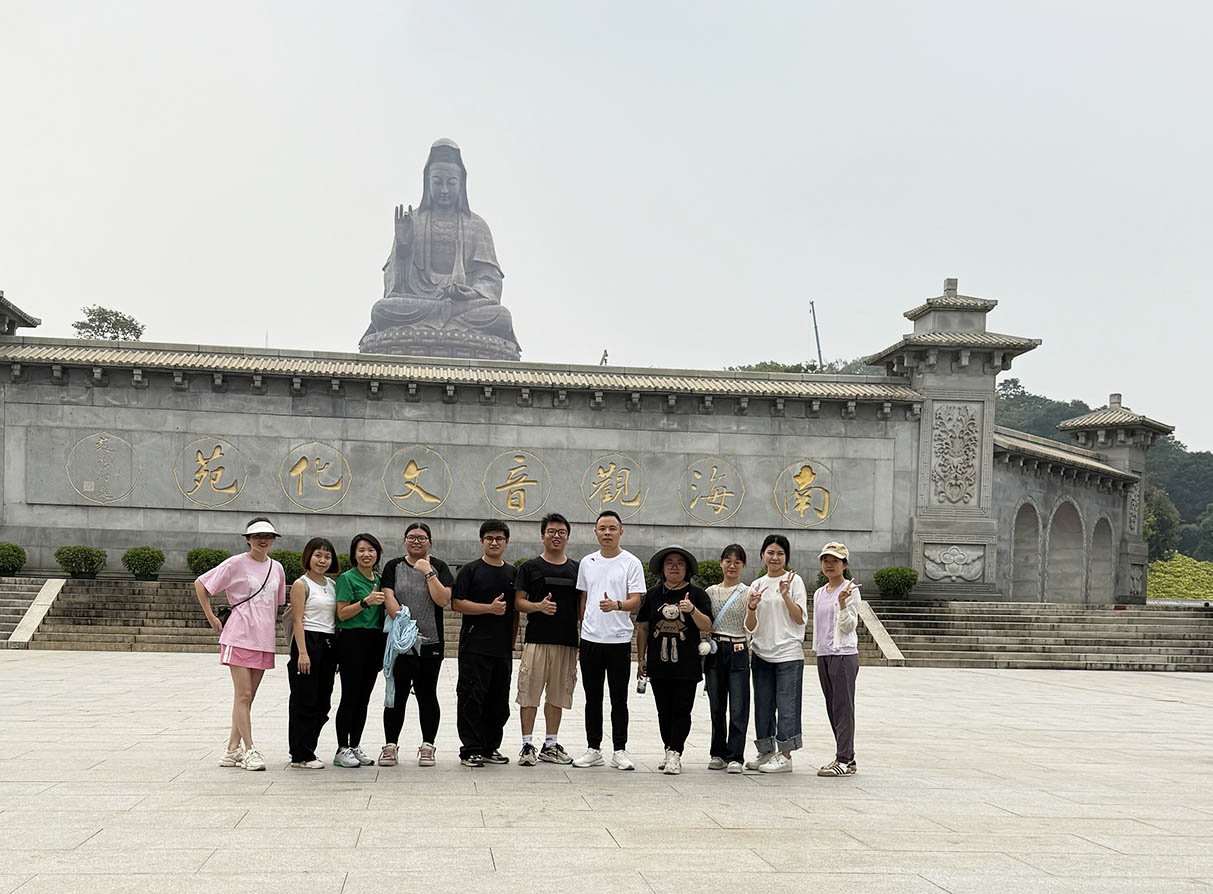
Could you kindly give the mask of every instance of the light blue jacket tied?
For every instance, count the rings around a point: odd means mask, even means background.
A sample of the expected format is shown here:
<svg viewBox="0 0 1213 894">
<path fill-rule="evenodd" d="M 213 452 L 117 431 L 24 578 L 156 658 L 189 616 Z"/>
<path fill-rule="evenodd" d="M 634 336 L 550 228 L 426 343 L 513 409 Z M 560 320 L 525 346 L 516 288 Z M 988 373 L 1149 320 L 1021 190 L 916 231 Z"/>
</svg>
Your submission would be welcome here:
<svg viewBox="0 0 1213 894">
<path fill-rule="evenodd" d="M 395 705 L 395 683 L 393 670 L 397 656 L 408 654 L 420 654 L 420 648 L 430 640 L 420 634 L 407 606 L 402 606 L 394 619 L 385 613 L 384 629 L 387 634 L 383 664 L 383 672 L 385 679 L 385 707 L 392 709 Z"/>
</svg>

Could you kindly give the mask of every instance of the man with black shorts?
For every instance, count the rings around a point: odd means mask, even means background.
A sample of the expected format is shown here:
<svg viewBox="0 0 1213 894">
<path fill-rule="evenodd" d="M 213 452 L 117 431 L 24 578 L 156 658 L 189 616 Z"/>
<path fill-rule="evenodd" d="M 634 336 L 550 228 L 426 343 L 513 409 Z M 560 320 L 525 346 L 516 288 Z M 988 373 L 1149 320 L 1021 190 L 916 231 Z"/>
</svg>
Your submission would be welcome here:
<svg viewBox="0 0 1213 894">
<path fill-rule="evenodd" d="M 527 617 L 516 701 L 520 708 L 522 747 L 518 761 L 520 766 L 533 766 L 540 761 L 569 765 L 573 760 L 557 742 L 563 709 L 571 708 L 577 676 L 580 595 L 577 589 L 578 562 L 564 556 L 571 526 L 563 515 L 552 513 L 541 519 L 542 554 L 526 562 L 517 570 L 515 607 Z M 537 751 L 531 741 L 539 704 L 546 689 L 546 699 L 544 703 L 545 735 L 544 745 Z"/>
</svg>

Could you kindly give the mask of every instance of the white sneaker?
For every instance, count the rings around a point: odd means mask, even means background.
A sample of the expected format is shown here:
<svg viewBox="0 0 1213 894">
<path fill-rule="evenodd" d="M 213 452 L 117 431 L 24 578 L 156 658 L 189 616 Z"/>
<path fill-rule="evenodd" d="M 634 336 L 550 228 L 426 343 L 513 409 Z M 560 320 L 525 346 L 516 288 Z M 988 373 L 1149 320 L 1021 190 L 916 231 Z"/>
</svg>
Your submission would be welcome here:
<svg viewBox="0 0 1213 894">
<path fill-rule="evenodd" d="M 334 766 L 342 768 L 357 768 L 362 765 L 352 749 L 348 748 L 338 749 L 334 757 Z"/>
<path fill-rule="evenodd" d="M 255 748 L 246 752 L 239 765 L 243 769 L 253 771 L 265 771 L 266 765 L 263 756 Z"/>
<path fill-rule="evenodd" d="M 772 758 L 759 767 L 759 772 L 764 773 L 788 773 L 792 772 L 792 762 L 790 757 L 787 757 L 780 753 L 776 753 Z"/>
<path fill-rule="evenodd" d="M 290 765 L 291 768 L 300 769 L 310 769 L 314 770 L 319 769 L 324 769 L 326 765 L 321 761 L 317 759 L 300 762 L 292 762 Z"/>
<path fill-rule="evenodd" d="M 359 762 L 361 766 L 375 765 L 375 761 L 367 755 L 365 751 L 359 746 L 350 749 Z"/>
<path fill-rule="evenodd" d="M 722 757 L 714 756 L 711 759 L 708 765 L 708 770 L 723 770 L 727 768 L 727 763 Z"/>
<path fill-rule="evenodd" d="M 657 767 L 658 771 L 664 771 L 669 759 L 671 751 L 667 748 L 663 752 L 663 758 L 658 762 Z"/>
<path fill-rule="evenodd" d="M 615 750 L 611 760 L 611 766 L 616 769 L 623 770 L 635 770 L 635 764 L 625 750 Z"/>
<path fill-rule="evenodd" d="M 763 765 L 772 760 L 776 752 L 758 754 L 756 758 L 745 762 L 744 769 L 752 771 L 760 770 Z"/>
<path fill-rule="evenodd" d="M 666 775 L 679 775 L 681 771 L 681 766 L 680 753 L 671 750 L 668 754 L 663 771 Z"/>
<path fill-rule="evenodd" d="M 244 750 L 239 744 L 234 750 L 226 750 L 219 763 L 219 767 L 239 768 L 245 754 Z"/>
<path fill-rule="evenodd" d="M 581 756 L 573 760 L 572 766 L 580 768 L 586 768 L 598 766 L 602 766 L 604 762 L 601 750 L 596 748 L 588 748 L 586 752 Z"/>
<path fill-rule="evenodd" d="M 730 761 L 727 766 L 726 771 L 730 774 L 740 774 L 743 772 L 744 768 L 743 764 L 738 761 Z"/>
</svg>

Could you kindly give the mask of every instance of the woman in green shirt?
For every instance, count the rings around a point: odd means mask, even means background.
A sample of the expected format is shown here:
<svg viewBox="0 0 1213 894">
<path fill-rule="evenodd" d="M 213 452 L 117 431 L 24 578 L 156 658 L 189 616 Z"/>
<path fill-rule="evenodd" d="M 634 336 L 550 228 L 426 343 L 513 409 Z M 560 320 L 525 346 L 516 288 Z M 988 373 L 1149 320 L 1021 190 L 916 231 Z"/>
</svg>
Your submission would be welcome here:
<svg viewBox="0 0 1213 894">
<path fill-rule="evenodd" d="M 336 715 L 337 751 L 334 760 L 335 766 L 350 768 L 375 764 L 360 745 L 370 699 L 383 659 L 386 637 L 383 631 L 385 594 L 381 590 L 377 570 L 382 552 L 381 544 L 372 534 L 360 533 L 352 539 L 350 549 L 351 569 L 340 575 L 335 584 L 337 608 L 337 654 L 341 684 L 341 698 Z"/>
</svg>

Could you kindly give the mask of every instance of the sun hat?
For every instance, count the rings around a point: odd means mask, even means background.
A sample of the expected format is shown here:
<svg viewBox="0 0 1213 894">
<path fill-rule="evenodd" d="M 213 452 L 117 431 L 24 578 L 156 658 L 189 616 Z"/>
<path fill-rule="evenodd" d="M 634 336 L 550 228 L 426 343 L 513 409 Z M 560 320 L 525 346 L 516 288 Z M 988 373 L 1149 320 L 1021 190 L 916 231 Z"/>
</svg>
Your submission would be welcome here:
<svg viewBox="0 0 1213 894">
<path fill-rule="evenodd" d="M 686 562 L 687 568 L 686 578 L 688 581 L 698 573 L 698 561 L 687 549 L 677 545 L 671 545 L 654 554 L 648 563 L 651 573 L 660 579 L 664 577 L 663 565 L 666 557 L 676 553 L 683 557 Z"/>
<path fill-rule="evenodd" d="M 843 544 L 839 542 L 828 542 L 821 550 L 818 557 L 820 559 L 827 555 L 833 556 L 844 561 L 849 561 L 849 552 L 847 547 Z"/>
<path fill-rule="evenodd" d="M 267 520 L 254 520 L 248 524 L 243 536 L 247 537 L 258 534 L 269 534 L 276 538 L 280 536 L 272 524 Z"/>
</svg>

